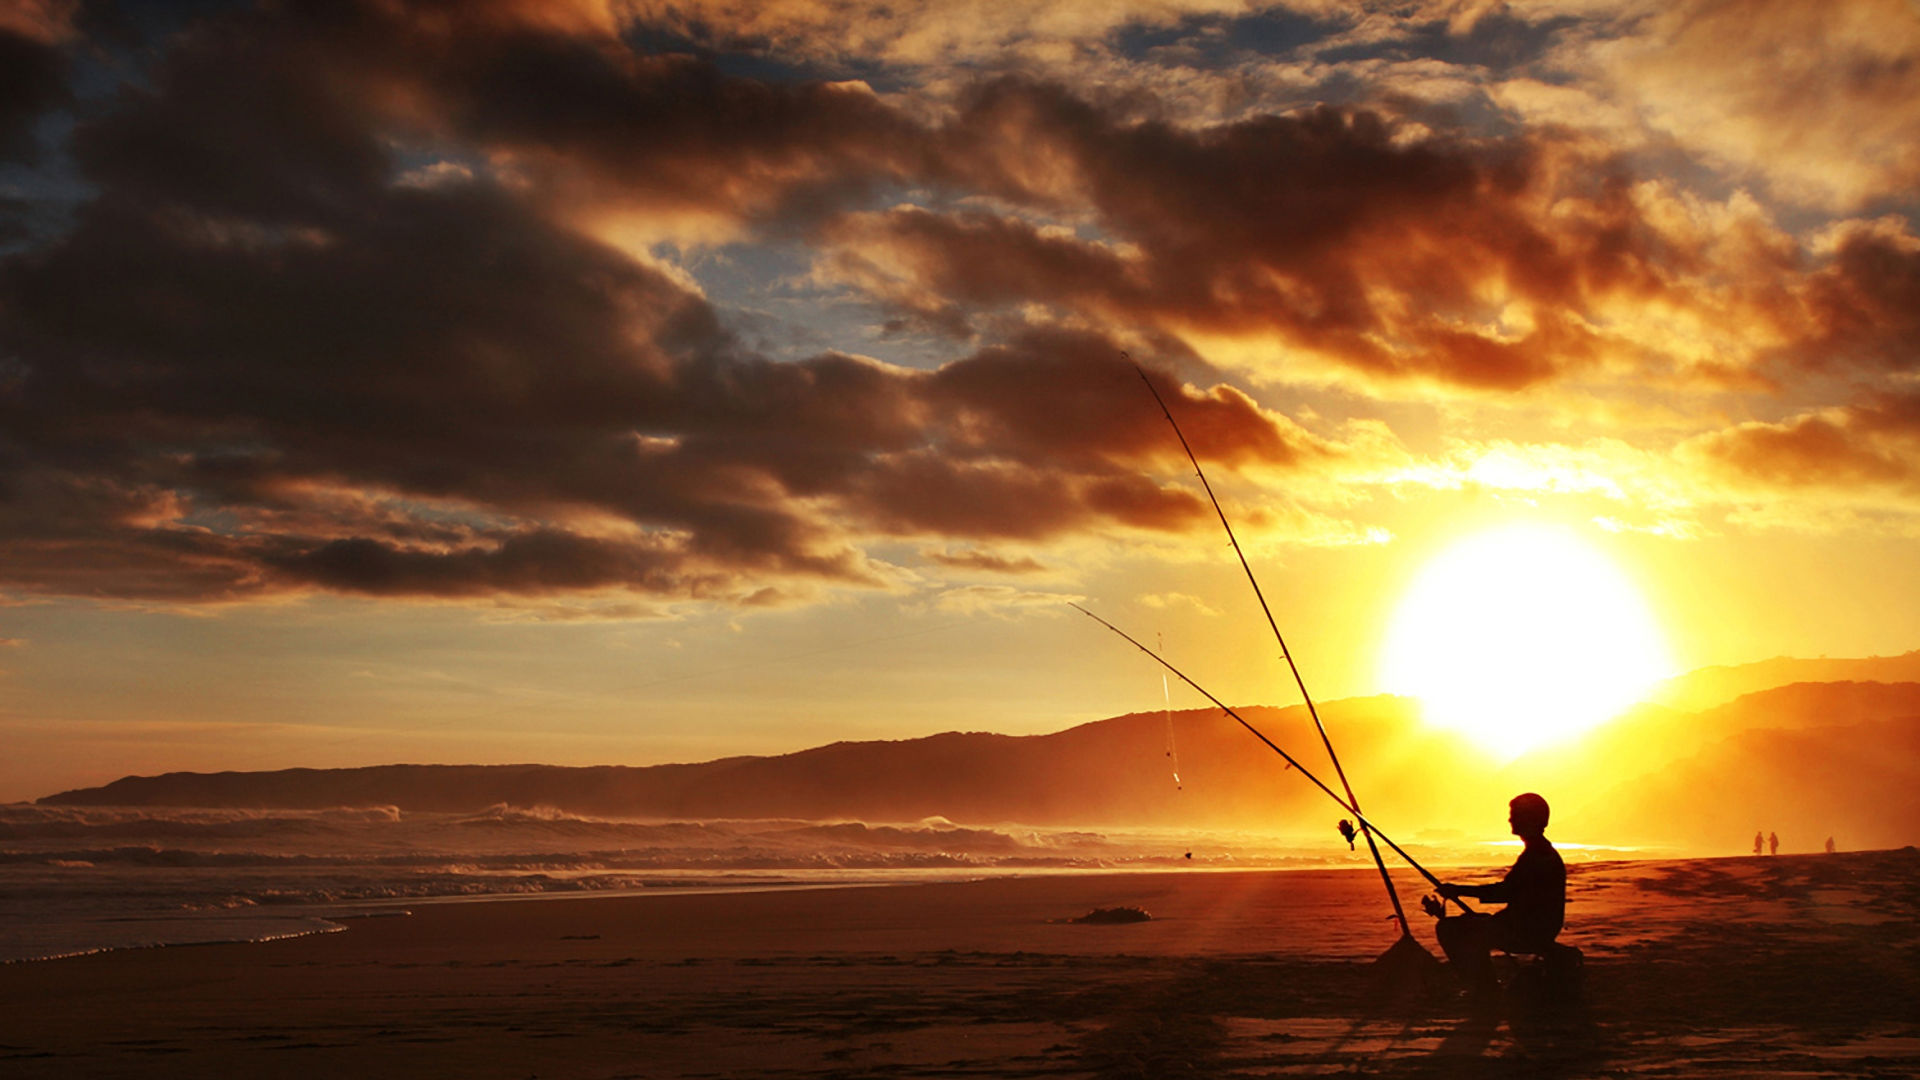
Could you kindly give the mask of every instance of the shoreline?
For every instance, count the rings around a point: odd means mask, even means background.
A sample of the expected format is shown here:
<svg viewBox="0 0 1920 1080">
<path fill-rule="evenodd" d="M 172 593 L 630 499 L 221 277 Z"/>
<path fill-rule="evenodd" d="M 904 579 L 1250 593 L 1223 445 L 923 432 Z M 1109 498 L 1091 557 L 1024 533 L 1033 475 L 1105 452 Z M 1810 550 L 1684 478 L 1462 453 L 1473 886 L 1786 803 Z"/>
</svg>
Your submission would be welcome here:
<svg viewBox="0 0 1920 1080">
<path fill-rule="evenodd" d="M 752 873 L 729 871 L 707 878 L 680 872 L 658 881 L 619 886 L 409 895 L 277 905 L 246 905 L 224 911 L 159 909 L 104 917 L 92 922 L 124 932 L 130 927 L 170 926 L 172 940 L 130 940 L 81 945 L 41 955 L 0 956 L 0 965 L 32 964 L 109 952 L 222 944 L 249 945 L 340 931 L 346 922 L 361 918 L 412 913 L 410 909 L 515 902 L 541 902 L 912 886 L 1003 879 L 1064 877 L 1081 879 L 1244 874 L 1360 874 L 1375 880 L 1373 865 L 1306 865 L 1237 866 L 1198 863 L 1182 867 L 1147 865 L 1115 867 L 1049 866 L 851 870 L 822 871 L 810 868 Z M 1583 857 L 1568 866 L 1592 869 L 1623 866 L 1753 859 L 1752 855 L 1732 854 L 1681 859 L 1669 856 L 1592 858 L 1593 848 L 1574 845 L 1570 851 Z M 1430 885 L 1403 863 L 1391 868 L 1404 898 L 1425 893 Z M 1428 868 L 1498 873 L 1496 863 L 1436 859 Z M 269 925 L 259 933 L 241 933 L 232 927 Z M 316 924 L 288 931 L 277 923 Z"/>
<path fill-rule="evenodd" d="M 1920 852 L 1575 863 L 1567 940 L 1586 951 L 1587 999 L 1582 1012 L 1542 1026 L 1520 1013 L 1477 1019 L 1442 992 L 1383 1007 L 1368 997 L 1375 959 L 1395 940 L 1376 875 L 1368 870 L 1044 874 L 913 885 L 546 898 L 548 903 L 463 902 L 424 906 L 407 918 L 355 918 L 348 931 L 256 944 L 134 950 L 0 967 L 0 1068 L 11 1077 L 252 1075 L 392 1077 L 451 1075 L 520 1080 L 532 1075 L 616 1078 L 966 1076 L 1269 1075 L 1306 1071 L 1416 1077 L 1566 1075 L 1649 1073 L 1701 1080 L 1781 1070 L 1817 1077 L 1920 1073 L 1920 965 Z M 1127 924 L 1067 923 L 1097 907 L 1141 906 L 1154 920 Z M 1433 952 L 1430 924 L 1421 919 L 1415 937 Z"/>
<path fill-rule="evenodd" d="M 227 912 L 160 911 L 148 914 L 114 916 L 101 922 L 117 927 L 169 925 L 178 940 L 143 940 L 104 944 L 44 955 L 0 957 L 0 966 L 42 963 L 115 952 L 223 945 L 263 945 L 300 937 L 341 932 L 356 920 L 415 915 L 415 909 L 518 903 L 549 903 L 607 901 L 852 889 L 895 888 L 1004 879 L 1064 877 L 1084 878 L 1233 873 L 1359 872 L 1348 868 L 1259 868 L 1195 867 L 1183 870 L 1143 869 L 1029 868 L 999 871 L 988 869 L 959 875 L 952 870 L 896 871 L 885 877 L 856 876 L 866 872 L 853 871 L 846 880 L 826 881 L 797 878 L 719 883 L 678 877 L 662 882 L 602 889 L 512 891 L 390 897 L 291 905 L 279 910 L 250 907 Z M 236 936 L 207 936 L 235 926 L 284 922 L 318 924 L 303 929 Z M 192 927 L 221 928 L 195 932 Z"/>
</svg>

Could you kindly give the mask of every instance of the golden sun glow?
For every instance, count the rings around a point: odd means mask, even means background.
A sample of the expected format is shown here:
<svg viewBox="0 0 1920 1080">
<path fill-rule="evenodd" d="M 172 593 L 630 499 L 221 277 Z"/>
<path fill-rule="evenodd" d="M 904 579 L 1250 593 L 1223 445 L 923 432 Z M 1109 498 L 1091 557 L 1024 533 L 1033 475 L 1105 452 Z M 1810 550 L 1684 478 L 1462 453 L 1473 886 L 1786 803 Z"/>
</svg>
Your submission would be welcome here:
<svg viewBox="0 0 1920 1080">
<path fill-rule="evenodd" d="M 1516 525 L 1477 534 L 1455 544 L 1428 562 L 1402 600 L 1393 619 L 1382 656 L 1382 680 L 1387 691 L 1421 698 L 1428 723 L 1459 730 L 1494 753 L 1508 758 L 1585 731 L 1635 704 L 1655 682 L 1674 673 L 1663 635 L 1633 582 L 1608 558 L 1567 530 L 1537 525 Z"/>
</svg>

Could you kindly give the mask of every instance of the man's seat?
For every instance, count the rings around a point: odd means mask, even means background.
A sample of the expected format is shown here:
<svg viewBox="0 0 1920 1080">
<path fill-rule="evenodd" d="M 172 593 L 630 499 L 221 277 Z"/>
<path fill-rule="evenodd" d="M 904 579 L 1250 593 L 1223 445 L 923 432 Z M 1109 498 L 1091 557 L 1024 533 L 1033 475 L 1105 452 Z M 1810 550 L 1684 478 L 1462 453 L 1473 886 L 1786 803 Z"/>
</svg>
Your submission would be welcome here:
<svg viewBox="0 0 1920 1080">
<path fill-rule="evenodd" d="M 1496 950 L 1503 955 L 1510 972 L 1504 980 L 1509 996 L 1544 1005 L 1563 1005 L 1579 1002 L 1584 996 L 1584 955 L 1578 947 L 1551 941 L 1537 950 Z"/>
<path fill-rule="evenodd" d="M 1499 950 L 1520 962 L 1522 958 L 1528 958 L 1525 962 L 1543 963 L 1550 967 L 1577 969 L 1583 965 L 1584 959 L 1583 953 L 1578 947 L 1554 941 L 1540 948 L 1519 948 Z"/>
</svg>

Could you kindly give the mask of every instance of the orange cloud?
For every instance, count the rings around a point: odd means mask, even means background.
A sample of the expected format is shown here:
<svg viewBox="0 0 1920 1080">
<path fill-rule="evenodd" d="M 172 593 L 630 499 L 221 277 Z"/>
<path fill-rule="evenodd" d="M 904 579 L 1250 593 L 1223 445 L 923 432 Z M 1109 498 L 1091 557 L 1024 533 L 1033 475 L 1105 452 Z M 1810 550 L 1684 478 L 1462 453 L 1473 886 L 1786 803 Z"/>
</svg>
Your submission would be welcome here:
<svg viewBox="0 0 1920 1080">
<path fill-rule="evenodd" d="M 328 210 L 394 182 L 394 145 L 457 155 L 404 171 L 399 179 L 488 176 L 524 194 L 545 212 L 642 250 L 653 238 L 809 231 L 824 250 L 819 277 L 859 288 L 924 325 L 964 337 L 988 314 L 1042 306 L 1185 338 L 1191 344 L 1279 338 L 1300 361 L 1374 380 L 1506 391 L 1600 369 L 1628 373 L 1673 366 L 1735 379 L 1756 355 L 1803 330 L 1769 294 L 1795 291 L 1791 270 L 1760 289 L 1730 294 L 1726 275 L 1747 276 L 1724 245 L 1672 227 L 1605 145 L 1539 132 L 1489 138 L 1398 119 L 1380 108 L 1326 107 L 1204 126 L 1168 122 L 1138 98 L 1092 99 L 1069 87 L 1009 76 L 975 88 L 945 120 L 851 84 L 730 77 L 705 58 L 635 51 L 594 11 L 575 17 L 504 3 L 465 9 L 455 18 L 400 6 L 240 22 L 184 43 L 160 74 L 160 94 L 82 131 L 77 147 L 91 174 L 125 196 L 191 204 L 207 228 L 244 229 L 254 216 L 291 217 L 324 241 Z M 1642 311 L 1700 328 L 1780 324 L 1782 329 L 1693 351 L 1633 326 Z M 886 185 L 921 184 L 931 205 L 875 212 L 858 209 Z M 986 194 L 1023 212 L 935 209 L 947 196 Z M 1835 292 L 1808 301 L 1841 320 L 1847 298 Z M 235 71 L 253 82 L 246 94 L 231 93 Z M 1475 17 L 1449 32 L 1471 34 L 1487 20 Z"/>
<path fill-rule="evenodd" d="M 880 58 L 892 63 L 910 65 L 961 63 L 996 57 L 1021 56 L 1041 60 L 1126 26 L 1169 24 L 1188 17 L 1242 13 L 1268 5 L 1229 0 L 1065 0 L 1044 4 L 1010 6 L 986 0 L 907 0 L 903 2 L 824 2 L 820 0 L 624 0 L 619 8 L 631 23 L 663 30 L 715 48 L 761 42 L 782 54 L 825 60 Z"/>
<path fill-rule="evenodd" d="M 1651 129 L 1706 157 L 1741 182 L 1763 182 L 1771 192 L 1797 202 L 1845 211 L 1884 197 L 1906 195 L 1920 182 L 1920 12 L 1905 0 L 1842 0 L 1814 5 L 1788 0 L 1689 0 L 1623 16 L 1624 35 L 1593 35 L 1563 58 L 1569 67 L 1598 74 L 1617 98 L 1642 117 Z"/>
<path fill-rule="evenodd" d="M 778 364 L 740 348 L 707 304 L 662 274 L 556 224 L 484 178 L 335 190 L 322 243 L 265 227 L 248 243 L 213 242 L 139 173 L 121 184 L 132 159 L 107 155 L 101 204 L 70 236 L 0 276 L 0 306 L 24 367 L 0 392 L 0 419 L 11 440 L 1 575 L 18 591 L 194 600 L 320 589 L 390 596 L 480 597 L 627 590 L 661 598 L 748 602 L 783 581 L 883 586 L 887 577 L 860 550 L 865 539 L 892 536 L 1045 539 L 1118 526 L 1167 531 L 1205 523 L 1197 497 L 1139 472 L 1171 455 L 1163 423 L 1113 341 L 1086 333 L 1033 334 L 923 372 L 832 353 Z M 1343 451 L 1227 388 L 1193 392 L 1162 379 L 1162 392 L 1206 430 L 1201 444 L 1240 465 L 1299 470 Z M 139 153 L 140 117 L 120 117 L 92 132 L 98 150 Z M 266 214 L 271 176 L 214 193 L 248 192 Z M 302 222 L 315 204 L 296 191 L 281 211 Z"/>
<path fill-rule="evenodd" d="M 1815 490 L 1865 500 L 1892 498 L 1914 511 L 1913 497 L 1920 494 L 1920 394 L 1882 395 L 1867 401 L 1800 414 L 1776 423 L 1747 423 L 1696 437 L 1681 446 L 1680 452 L 1739 488 L 1754 493 Z"/>
<path fill-rule="evenodd" d="M 1098 236 L 1010 214 L 908 207 L 841 217 L 823 230 L 822 277 L 854 286 L 930 325 L 963 334 L 981 313 L 1039 302 L 1098 319 L 1196 338 L 1272 339 L 1377 380 L 1418 379 L 1491 390 L 1521 388 L 1622 357 L 1633 367 L 1645 344 L 1612 336 L 1604 324 L 1610 308 L 1655 302 L 1692 304 L 1679 253 L 1645 218 L 1629 184 L 1588 147 L 1545 139 L 1475 139 L 1421 132 L 1375 112 L 1326 108 L 1197 129 L 1138 119 L 1084 101 L 1061 87 L 1004 78 L 986 86 L 944 134 L 949 172 L 1036 212 L 1085 214 Z"/>
<path fill-rule="evenodd" d="M 1641 171 L 1658 141 L 1610 142 L 1629 107 L 1586 129 L 1514 126 L 1553 94 L 1509 81 L 1506 113 L 1470 124 L 1477 58 L 1510 41 L 1544 51 L 1558 24 L 1467 5 L 1366 21 L 1290 57 L 1322 81 L 1390 79 L 1339 51 L 1432 44 L 1431 87 L 1395 83 L 1400 96 L 1268 111 L 1257 94 L 1204 109 L 1149 80 L 1097 89 L 1013 74 L 974 82 L 822 79 L 771 44 L 836 19 L 848 25 L 818 49 L 934 62 L 1010 41 L 1040 52 L 1092 32 L 1106 64 L 1128 10 L 1073 4 L 972 23 L 932 7 L 551 5 L 358 3 L 230 11 L 166 41 L 140 82 L 89 104 L 65 149 L 86 182 L 55 229 L 0 234 L 1 581 L 23 592 L 222 600 L 306 589 L 473 598 L 645 594 L 649 601 L 777 602 L 837 584 L 884 588 L 896 579 L 867 549 L 898 538 L 956 546 L 930 562 L 998 573 L 1031 568 L 988 551 L 1126 529 L 1167 532 L 1210 527 L 1177 448 L 1120 348 L 1180 365 L 1199 386 L 1151 373 L 1200 455 L 1252 485 L 1285 475 L 1292 500 L 1250 509 L 1249 526 L 1316 543 L 1375 543 L 1385 530 L 1311 508 L 1359 501 L 1332 484 L 1481 483 L 1686 507 L 1723 488 L 1908 490 L 1913 453 L 1897 390 L 1920 341 L 1920 243 L 1900 217 L 1799 227 L 1746 191 L 1710 196 Z M 1892 149 L 1837 168 L 1839 139 L 1807 118 L 1857 101 L 1888 146 L 1909 144 L 1900 33 L 1869 41 L 1855 4 L 1814 53 L 1850 59 L 1846 79 L 1789 62 L 1812 88 L 1805 103 L 1779 103 L 1701 35 L 1720 27 L 1746 50 L 1779 41 L 1802 18 L 1775 4 L 1583 21 L 1553 60 L 1646 75 L 1642 102 L 1682 150 L 1734 163 L 1743 140 L 1779 151 L 1765 185 L 1835 206 L 1890 192 L 1907 165 Z M 1419 467 L 1379 416 L 1426 396 L 1500 407 L 1615 406 L 1664 390 L 1690 395 L 1778 391 L 1793 419 L 1721 430 L 1691 395 L 1663 403 L 1663 430 L 1698 434 L 1681 457 L 1700 477 L 1651 479 L 1660 450 L 1641 446 L 1633 483 L 1494 459 Z M 900 330 L 939 328 L 954 351 L 904 367 L 829 348 L 779 363 L 730 328 L 730 310 L 649 242 L 694 223 L 814 259 L 806 282 L 880 305 Z M 68 44 L 0 28 L 0 152 L 22 157 L 66 92 Z M 692 32 L 700 16 L 777 71 L 758 79 L 695 48 L 648 49 L 648 33 Z M 1303 423 L 1271 406 L 1298 385 L 1340 381 L 1346 420 Z M 1723 140 L 1672 81 L 1682 60 L 1701 71 L 1703 101 L 1735 118 Z M 1839 375 L 1882 393 L 1821 411 L 1822 379 Z M 1748 130 L 1767 109 L 1782 113 L 1778 146 Z M 1253 375 L 1261 400 L 1213 374 L 1229 364 Z M 1179 26 L 1180 8 L 1155 7 L 1142 22 Z"/>
<path fill-rule="evenodd" d="M 75 33 L 74 21 L 80 6 L 78 0 L 14 0 L 5 7 L 0 9 L 0 35 L 9 35 L 46 45 L 57 45 L 72 38 Z"/>
<path fill-rule="evenodd" d="M 1822 369 L 1857 367 L 1890 371 L 1909 370 L 1920 351 L 1920 237 L 1914 236 L 1903 222 L 1881 220 L 1877 222 L 1844 222 L 1834 227 L 1822 241 L 1832 252 L 1826 262 L 1796 286 L 1807 320 L 1802 333 L 1789 351 L 1802 365 Z"/>
<path fill-rule="evenodd" d="M 1008 574 L 1024 574 L 1044 572 L 1048 567 L 1030 556 L 1009 557 L 978 549 L 967 549 L 956 552 L 931 549 L 921 552 L 924 557 L 937 564 L 951 569 Z"/>
</svg>

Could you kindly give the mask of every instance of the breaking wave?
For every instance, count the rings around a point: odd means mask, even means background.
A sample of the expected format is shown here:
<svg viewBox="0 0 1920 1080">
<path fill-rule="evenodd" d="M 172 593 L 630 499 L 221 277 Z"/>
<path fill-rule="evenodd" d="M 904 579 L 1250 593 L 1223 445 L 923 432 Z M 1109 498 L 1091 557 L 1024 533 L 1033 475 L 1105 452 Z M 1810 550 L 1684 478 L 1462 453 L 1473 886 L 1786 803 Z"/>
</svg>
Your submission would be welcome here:
<svg viewBox="0 0 1920 1080">
<path fill-rule="evenodd" d="M 358 828 L 370 824 L 401 822 L 401 812 L 394 806 L 339 808 L 306 811 L 290 810 L 171 809 L 49 806 L 12 804 L 0 805 L 0 843 L 64 837 L 99 837 L 124 836 L 232 839 L 262 836 L 308 837 Z"/>
<path fill-rule="evenodd" d="M 391 806 L 288 811 L 0 806 L 0 865 L 32 862 L 217 867 L 362 863 L 404 866 L 463 860 L 483 867 L 638 868 L 735 866 L 796 868 L 1060 863 L 1097 865 L 1130 861 L 1171 848 L 1165 838 L 1120 837 L 1091 831 L 962 826 L 939 818 L 905 824 L 794 820 L 643 821 L 586 816 L 543 806 L 496 805 L 471 813 L 403 812 Z"/>
<path fill-rule="evenodd" d="M 1192 837 L 961 825 L 939 818 L 900 823 L 784 820 L 647 821 L 592 817 L 547 807 L 500 804 L 469 813 L 404 812 L 392 806 L 257 810 L 44 806 L 0 804 L 0 962 L 180 941 L 245 940 L 324 928 L 328 917 L 374 905 L 500 896 L 938 879 L 1021 872 L 1320 864 L 1320 860 L 1221 839 L 1195 845 Z"/>
</svg>

